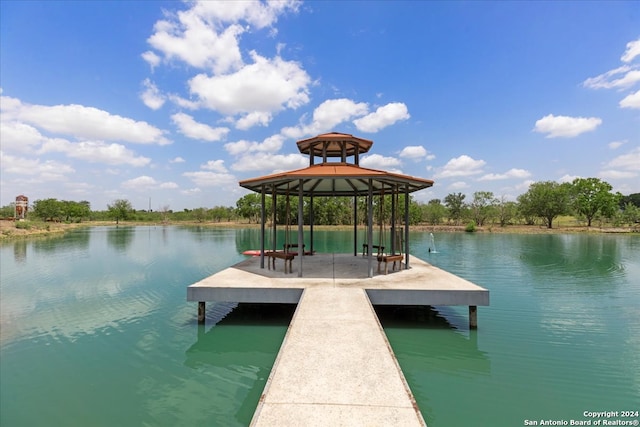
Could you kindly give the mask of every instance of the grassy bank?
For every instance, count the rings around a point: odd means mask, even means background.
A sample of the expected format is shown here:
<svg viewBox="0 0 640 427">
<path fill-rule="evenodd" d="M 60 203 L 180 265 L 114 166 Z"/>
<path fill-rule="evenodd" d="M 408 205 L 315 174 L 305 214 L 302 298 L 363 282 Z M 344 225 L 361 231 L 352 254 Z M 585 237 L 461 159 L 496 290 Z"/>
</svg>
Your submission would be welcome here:
<svg viewBox="0 0 640 427">
<path fill-rule="evenodd" d="M 62 223 L 35 221 L 16 221 L 0 220 L 0 241 L 33 237 L 43 237 L 61 235 L 68 231 L 79 227 L 96 226 L 113 226 L 117 224 L 113 221 L 90 221 L 79 223 Z M 601 226 L 588 227 L 583 225 L 576 225 L 574 221 L 565 221 L 560 223 L 552 229 L 539 225 L 510 225 L 503 227 L 496 225 L 492 225 L 475 228 L 475 232 L 484 233 L 516 233 L 520 234 L 579 233 L 632 233 L 640 235 L 640 225 L 623 227 Z M 133 221 L 120 221 L 119 226 L 170 225 L 193 226 L 232 228 L 258 228 L 259 224 L 243 222 L 211 222 L 177 221 L 165 223 L 157 223 Z M 422 224 L 411 226 L 411 230 L 430 232 L 465 232 L 466 226 L 444 225 L 430 225 Z M 316 225 L 315 230 L 351 230 L 352 226 L 344 225 L 329 226 L 324 225 Z M 364 230 L 364 226 L 358 228 Z"/>
</svg>

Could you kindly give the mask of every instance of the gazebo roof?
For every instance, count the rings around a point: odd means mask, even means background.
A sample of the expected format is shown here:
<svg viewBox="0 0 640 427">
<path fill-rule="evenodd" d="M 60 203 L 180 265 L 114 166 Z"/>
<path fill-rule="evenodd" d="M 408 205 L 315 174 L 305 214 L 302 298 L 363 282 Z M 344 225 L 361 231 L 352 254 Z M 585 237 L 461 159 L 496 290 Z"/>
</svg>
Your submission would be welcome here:
<svg viewBox="0 0 640 427">
<path fill-rule="evenodd" d="M 349 134 L 334 132 L 321 134 L 311 138 L 297 141 L 297 146 L 302 154 L 322 155 L 323 152 L 326 153 L 326 157 L 333 157 L 352 156 L 356 154 L 362 154 L 368 152 L 373 144 L 373 141 L 357 137 Z"/>
<path fill-rule="evenodd" d="M 379 170 L 365 168 L 351 164 L 334 162 L 314 165 L 301 169 L 273 174 L 245 180 L 239 182 L 240 186 L 256 192 L 261 192 L 264 184 L 266 194 L 298 194 L 300 181 L 302 181 L 304 196 L 364 196 L 368 194 L 369 188 L 369 182 L 371 182 L 373 194 L 377 195 L 389 191 L 395 186 L 399 186 L 401 192 L 413 192 L 433 186 L 433 181 L 426 179 Z"/>
</svg>

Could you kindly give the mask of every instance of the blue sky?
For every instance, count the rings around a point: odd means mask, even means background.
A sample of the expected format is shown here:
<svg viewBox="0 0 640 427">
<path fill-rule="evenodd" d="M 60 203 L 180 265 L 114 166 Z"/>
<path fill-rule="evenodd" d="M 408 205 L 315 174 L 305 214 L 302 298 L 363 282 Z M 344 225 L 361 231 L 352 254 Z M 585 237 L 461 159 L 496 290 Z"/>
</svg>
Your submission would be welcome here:
<svg viewBox="0 0 640 427">
<path fill-rule="evenodd" d="M 36 199 L 89 200 L 93 209 L 103 209 L 115 199 L 128 199 L 136 209 L 174 209 L 232 205 L 247 192 L 237 185 L 239 180 L 307 166 L 309 160 L 298 153 L 295 141 L 329 131 L 348 133 L 375 141 L 370 153 L 361 159 L 361 166 L 391 170 L 436 181 L 434 187 L 414 194 L 421 203 L 459 191 L 470 199 L 475 191 L 492 191 L 496 197 L 512 201 L 535 181 L 569 181 L 577 177 L 599 177 L 624 194 L 640 192 L 640 2 L 328 2 L 195 2 L 113 1 L 109 2 L 1 1 L 0 6 L 0 95 L 1 205 L 8 205 L 20 194 Z"/>
</svg>

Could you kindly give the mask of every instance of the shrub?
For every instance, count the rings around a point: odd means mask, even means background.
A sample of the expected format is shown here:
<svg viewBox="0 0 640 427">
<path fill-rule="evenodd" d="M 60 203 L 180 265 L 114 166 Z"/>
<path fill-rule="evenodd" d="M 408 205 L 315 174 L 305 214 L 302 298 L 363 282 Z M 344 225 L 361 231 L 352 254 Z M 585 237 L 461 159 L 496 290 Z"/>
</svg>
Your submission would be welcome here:
<svg viewBox="0 0 640 427">
<path fill-rule="evenodd" d="M 29 222 L 23 221 L 16 221 L 15 226 L 18 229 L 30 230 L 31 229 L 31 225 Z"/>
<path fill-rule="evenodd" d="M 467 232 L 475 232 L 476 230 L 476 226 L 475 221 L 471 221 L 466 225 L 465 230 Z"/>
</svg>

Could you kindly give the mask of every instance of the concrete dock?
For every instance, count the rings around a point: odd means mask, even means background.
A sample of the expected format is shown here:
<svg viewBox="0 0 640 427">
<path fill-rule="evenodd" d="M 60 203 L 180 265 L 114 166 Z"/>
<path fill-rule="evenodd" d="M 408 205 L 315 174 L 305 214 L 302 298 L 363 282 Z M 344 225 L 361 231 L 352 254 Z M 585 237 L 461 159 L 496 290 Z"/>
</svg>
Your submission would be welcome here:
<svg viewBox="0 0 640 427">
<path fill-rule="evenodd" d="M 380 273 L 368 278 L 368 259 L 350 254 L 317 254 L 303 257 L 303 278 L 295 273 L 300 264 L 293 262 L 293 273 L 285 274 L 282 259 L 274 269 L 260 268 L 260 258 L 250 258 L 189 286 L 186 300 L 199 302 L 198 315 L 200 322 L 205 320 L 205 301 L 221 301 L 263 303 L 298 303 L 297 308 L 252 421 L 255 426 L 280 425 L 385 426 L 389 425 L 420 426 L 426 425 L 373 309 L 372 305 L 468 305 L 470 329 L 477 327 L 477 306 L 489 306 L 489 291 L 466 280 L 433 266 L 418 258 L 410 256 L 410 268 Z"/>
<path fill-rule="evenodd" d="M 345 425 L 391 426 L 426 426 L 364 290 L 356 288 L 343 289 L 331 288 L 308 288 L 304 292 L 271 373 L 252 422 L 252 426 L 335 426 Z"/>
</svg>

